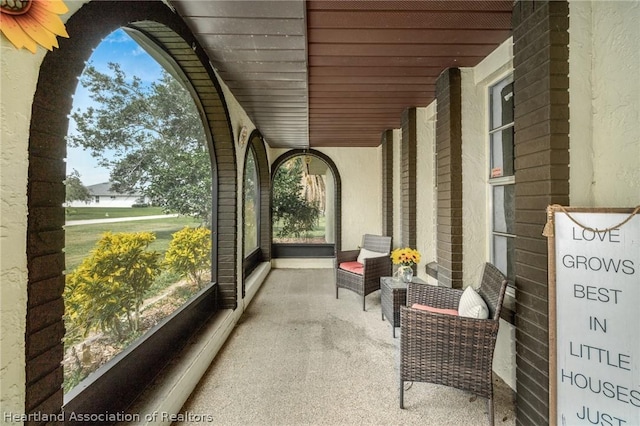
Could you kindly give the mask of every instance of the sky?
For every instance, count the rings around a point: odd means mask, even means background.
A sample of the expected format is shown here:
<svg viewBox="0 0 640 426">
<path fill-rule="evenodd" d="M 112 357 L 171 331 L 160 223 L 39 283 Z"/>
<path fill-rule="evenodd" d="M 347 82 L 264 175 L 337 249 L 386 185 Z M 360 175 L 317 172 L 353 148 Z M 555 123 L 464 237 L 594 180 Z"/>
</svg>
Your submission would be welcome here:
<svg viewBox="0 0 640 426">
<path fill-rule="evenodd" d="M 150 83 L 158 79 L 161 73 L 162 67 L 152 58 L 132 39 L 123 30 L 116 30 L 104 39 L 97 47 L 89 60 L 100 72 L 108 72 L 107 63 L 112 62 L 118 62 L 125 73 L 128 77 L 135 75 L 141 78 L 143 82 Z M 109 181 L 109 170 L 100 167 L 96 159 L 92 157 L 89 151 L 67 146 L 67 176 L 75 169 L 79 172 L 82 183 L 87 186 Z M 87 91 L 79 83 L 73 98 L 73 111 L 87 108 L 92 102 Z M 69 132 L 73 132 L 75 128 L 75 122 L 70 119 Z"/>
</svg>

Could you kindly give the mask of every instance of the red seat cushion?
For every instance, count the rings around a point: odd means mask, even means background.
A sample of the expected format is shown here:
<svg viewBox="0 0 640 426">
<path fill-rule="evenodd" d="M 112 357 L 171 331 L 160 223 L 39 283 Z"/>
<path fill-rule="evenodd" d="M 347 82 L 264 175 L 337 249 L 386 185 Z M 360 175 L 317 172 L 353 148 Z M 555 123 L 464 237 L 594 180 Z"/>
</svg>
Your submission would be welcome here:
<svg viewBox="0 0 640 426">
<path fill-rule="evenodd" d="M 447 309 L 432 307 L 431 306 L 414 303 L 411 307 L 415 309 L 427 311 L 435 313 L 447 314 L 452 315 L 458 316 L 459 314 L 457 310 L 453 309 Z"/>
<path fill-rule="evenodd" d="M 364 273 L 364 266 L 363 264 L 356 261 L 351 261 L 349 262 L 343 262 L 339 264 L 340 269 L 342 269 L 359 275 L 363 275 Z"/>
</svg>

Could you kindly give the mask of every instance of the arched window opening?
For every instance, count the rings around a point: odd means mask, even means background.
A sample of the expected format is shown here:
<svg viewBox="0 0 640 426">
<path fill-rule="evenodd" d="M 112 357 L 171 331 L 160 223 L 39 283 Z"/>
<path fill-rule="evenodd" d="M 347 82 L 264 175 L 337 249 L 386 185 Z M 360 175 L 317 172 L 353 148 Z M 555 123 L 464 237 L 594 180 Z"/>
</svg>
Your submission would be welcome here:
<svg viewBox="0 0 640 426">
<path fill-rule="evenodd" d="M 243 221 L 244 225 L 243 234 L 243 276 L 246 277 L 254 270 L 263 259 L 263 253 L 261 249 L 261 185 L 258 161 L 255 151 L 251 143 L 247 150 L 244 171 L 244 181 L 243 186 L 244 194 Z M 245 297 L 245 283 L 243 279 L 242 286 L 242 297 Z"/>
<path fill-rule="evenodd" d="M 332 257 L 339 241 L 339 227 L 336 220 L 339 216 L 339 178 L 335 177 L 334 166 L 318 153 L 307 151 L 293 152 L 278 160 L 274 167 L 272 193 L 272 206 L 273 228 L 272 238 L 274 250 L 274 257 Z"/>
<path fill-rule="evenodd" d="M 246 278 L 263 262 L 271 261 L 271 238 L 270 197 L 271 181 L 267 154 L 264 141 L 259 131 L 255 130 L 249 135 L 249 140 L 245 154 L 243 181 L 243 251 L 243 263 L 242 298 L 246 296 Z"/>
<path fill-rule="evenodd" d="M 244 176 L 244 258 L 248 257 L 253 252 L 259 249 L 259 245 L 260 207 L 260 185 L 258 173 L 256 156 L 253 148 L 249 146 L 245 163 Z"/>
<path fill-rule="evenodd" d="M 199 109 L 184 82 L 187 78 L 176 78 L 177 68 L 168 70 L 159 64 L 122 30 L 117 30 L 104 39 L 94 52 L 80 79 L 76 93 L 69 127 L 65 211 L 65 324 L 64 389 L 67 394 L 91 373 L 108 363 L 118 354 L 136 345 L 177 310 L 190 303 L 210 286 L 212 281 L 212 164 L 208 141 Z"/>
<path fill-rule="evenodd" d="M 223 91 L 198 42 L 183 21 L 163 2 L 88 2 L 70 16 L 65 25 L 70 38 L 60 40 L 60 48 L 45 54 L 41 65 L 33 101 L 28 147 L 29 169 L 27 242 L 28 294 L 25 356 L 27 377 L 25 397 L 25 413 L 37 413 L 58 407 L 67 413 L 88 413 L 121 412 L 131 405 L 167 367 L 183 369 L 177 357 L 188 342 L 220 309 L 235 309 L 237 305 L 237 228 L 226 224 L 234 223 L 237 216 L 237 177 L 233 134 Z M 190 91 L 199 110 L 206 134 L 212 183 L 211 191 L 200 203 L 211 201 L 211 283 L 155 326 L 66 394 L 62 393 L 63 377 L 64 301 L 62 295 L 65 283 L 64 224 L 66 139 L 73 96 L 86 63 L 98 45 L 119 26 L 124 29 Z M 179 382 L 187 378 L 173 376 Z"/>
</svg>

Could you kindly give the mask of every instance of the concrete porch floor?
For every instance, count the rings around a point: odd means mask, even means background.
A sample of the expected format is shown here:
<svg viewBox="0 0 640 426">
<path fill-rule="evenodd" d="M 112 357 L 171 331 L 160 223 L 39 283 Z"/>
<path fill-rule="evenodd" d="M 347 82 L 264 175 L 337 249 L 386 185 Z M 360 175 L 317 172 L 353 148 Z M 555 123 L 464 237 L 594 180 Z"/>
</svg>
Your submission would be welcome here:
<svg viewBox="0 0 640 426">
<path fill-rule="evenodd" d="M 398 372 L 399 364 L 399 337 L 393 339 L 390 322 L 381 320 L 380 291 L 370 294 L 366 299 L 367 312 L 362 311 L 361 298 L 351 291 L 340 289 L 340 298 L 336 300 L 333 271 L 329 269 L 273 269 L 260 290 L 182 410 L 187 420 L 175 425 L 194 425 L 206 423 L 221 425 L 369 425 L 409 424 L 446 425 L 488 425 L 486 400 L 456 389 L 424 383 L 413 383 L 405 392 L 405 410 L 399 408 Z M 515 425 L 515 396 L 510 388 L 495 375 L 495 425 Z"/>
</svg>

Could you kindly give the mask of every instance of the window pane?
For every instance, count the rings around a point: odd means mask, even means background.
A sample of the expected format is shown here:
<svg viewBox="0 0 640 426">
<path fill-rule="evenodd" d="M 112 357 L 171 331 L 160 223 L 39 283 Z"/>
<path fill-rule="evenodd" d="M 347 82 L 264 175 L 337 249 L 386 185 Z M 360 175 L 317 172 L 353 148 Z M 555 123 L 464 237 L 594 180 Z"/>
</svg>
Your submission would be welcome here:
<svg viewBox="0 0 640 426">
<path fill-rule="evenodd" d="M 305 155 L 293 157 L 280 165 L 274 176 L 273 185 L 272 211 L 273 215 L 273 242 L 278 244 L 287 243 L 300 243 L 323 244 L 327 242 L 325 233 L 326 225 L 325 211 L 327 207 L 326 176 L 329 169 L 324 161 L 312 156 Z"/>
<path fill-rule="evenodd" d="M 492 262 L 500 271 L 504 273 L 511 282 L 515 282 L 515 238 L 511 237 L 494 235 L 493 240 L 493 245 Z"/>
<path fill-rule="evenodd" d="M 67 392 L 182 306 L 193 300 L 193 296 L 211 284 L 212 168 L 207 139 L 199 111 L 186 87 L 146 54 L 131 55 L 126 52 L 140 52 L 140 47 L 121 30 L 117 30 L 98 46 L 91 61 L 93 71 L 85 70 L 76 89 L 74 100 L 87 100 L 74 105 L 70 120 L 68 140 L 77 142 L 77 146 L 69 145 L 67 164 L 71 170 L 83 170 L 82 178 L 89 187 L 107 187 L 108 193 L 88 192 L 68 199 L 65 232 L 65 284 L 64 391 Z M 120 218 L 118 222 L 105 220 L 89 225 L 77 222 L 83 215 L 85 219 Z M 93 131 L 110 143 L 87 144 Z M 91 158 L 99 159 L 104 168 L 92 168 Z M 143 71 L 147 83 L 136 85 L 127 82 L 143 81 L 138 74 Z M 115 38 L 122 50 L 113 51 Z M 80 173 L 73 172 L 81 186 Z M 90 106 L 94 115 L 85 114 Z M 74 200 L 82 204 L 78 207 L 71 204 Z M 118 123 L 131 124 L 125 129 Z M 105 183 L 103 171 L 110 181 Z M 151 216 L 144 220 L 137 220 L 142 216 Z M 164 213 L 176 213 L 157 218 Z"/>
<path fill-rule="evenodd" d="M 245 167 L 244 198 L 244 214 L 245 218 L 244 227 L 244 233 L 245 237 L 244 246 L 244 255 L 246 256 L 258 247 L 258 234 L 259 212 L 259 186 L 255 155 L 252 149 L 250 149 L 247 159 Z"/>
<path fill-rule="evenodd" d="M 509 127 L 490 135 L 491 165 L 491 170 L 490 177 L 494 178 L 514 175 L 514 160 L 513 127 Z"/>
<path fill-rule="evenodd" d="M 496 232 L 512 234 L 514 233 L 515 199 L 515 185 L 500 185 L 493 186 L 493 231 Z"/>
<path fill-rule="evenodd" d="M 512 78 L 511 75 L 490 88 L 490 129 L 495 129 L 505 125 L 514 121 L 513 110 L 513 88 Z"/>
</svg>

